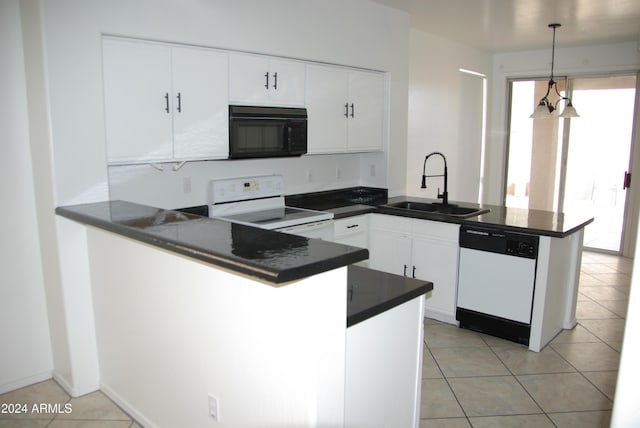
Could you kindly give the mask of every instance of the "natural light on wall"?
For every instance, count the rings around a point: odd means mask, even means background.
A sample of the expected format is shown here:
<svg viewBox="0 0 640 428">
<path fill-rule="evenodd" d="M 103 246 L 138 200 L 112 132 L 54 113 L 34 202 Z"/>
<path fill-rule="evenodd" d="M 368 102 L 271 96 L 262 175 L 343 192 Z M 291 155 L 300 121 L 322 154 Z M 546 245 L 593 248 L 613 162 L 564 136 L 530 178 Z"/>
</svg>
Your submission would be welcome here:
<svg viewBox="0 0 640 428">
<path fill-rule="evenodd" d="M 477 198 L 476 202 L 483 202 L 483 196 L 484 171 L 485 159 L 486 132 L 487 112 L 487 80 L 486 75 L 469 69 L 460 68 L 459 71 L 473 80 L 471 90 L 463 92 L 465 97 L 471 94 L 478 94 L 480 99 L 475 98 L 466 100 L 466 104 L 471 108 L 475 108 L 481 102 L 481 116 L 477 126 L 465 127 L 470 132 L 474 135 L 467 136 L 470 140 L 480 142 L 476 152 L 480 161 L 478 173 L 478 181 Z M 481 79 L 481 92 L 472 90 L 477 88 L 477 82 Z"/>
</svg>

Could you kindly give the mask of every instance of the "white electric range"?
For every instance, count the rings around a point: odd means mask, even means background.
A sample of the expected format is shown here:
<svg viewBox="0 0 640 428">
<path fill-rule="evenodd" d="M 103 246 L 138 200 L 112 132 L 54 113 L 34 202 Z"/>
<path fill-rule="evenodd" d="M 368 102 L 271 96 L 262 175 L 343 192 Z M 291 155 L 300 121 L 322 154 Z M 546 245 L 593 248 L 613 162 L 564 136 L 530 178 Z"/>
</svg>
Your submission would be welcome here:
<svg viewBox="0 0 640 428">
<path fill-rule="evenodd" d="M 209 191 L 208 205 L 209 217 L 246 225 L 319 239 L 334 240 L 333 213 L 285 206 L 284 178 L 280 175 L 263 176 L 245 177 L 213 180 L 209 181 Z"/>
</svg>

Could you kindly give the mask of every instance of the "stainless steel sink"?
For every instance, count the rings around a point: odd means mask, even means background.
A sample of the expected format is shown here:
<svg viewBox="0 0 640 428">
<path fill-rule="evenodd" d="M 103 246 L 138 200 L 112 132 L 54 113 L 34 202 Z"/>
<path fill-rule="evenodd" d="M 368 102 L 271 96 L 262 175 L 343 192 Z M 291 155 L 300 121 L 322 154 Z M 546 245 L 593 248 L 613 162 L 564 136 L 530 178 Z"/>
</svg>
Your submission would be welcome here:
<svg viewBox="0 0 640 428">
<path fill-rule="evenodd" d="M 384 206 L 391 208 L 397 208 L 409 211 L 426 212 L 461 218 L 466 218 L 476 216 L 491 211 L 487 209 L 467 207 L 463 207 L 453 204 L 444 205 L 441 203 L 426 203 L 405 201 L 386 205 Z"/>
</svg>

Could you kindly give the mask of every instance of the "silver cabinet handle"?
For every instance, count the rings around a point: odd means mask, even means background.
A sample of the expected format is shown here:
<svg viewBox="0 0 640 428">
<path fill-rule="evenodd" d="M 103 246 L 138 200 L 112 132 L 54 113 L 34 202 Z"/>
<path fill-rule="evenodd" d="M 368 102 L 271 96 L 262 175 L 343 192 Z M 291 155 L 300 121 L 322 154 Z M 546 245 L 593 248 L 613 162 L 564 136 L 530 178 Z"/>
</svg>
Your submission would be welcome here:
<svg viewBox="0 0 640 428">
<path fill-rule="evenodd" d="M 277 90 L 277 77 L 278 73 L 276 71 L 274 74 L 273 72 L 274 82 L 273 89 Z"/>
<path fill-rule="evenodd" d="M 345 103 L 344 108 L 345 106 L 345 113 L 344 115 L 347 119 L 348 117 L 348 107 L 349 109 L 348 103 Z"/>
<path fill-rule="evenodd" d="M 354 105 L 352 102 L 351 107 L 351 116 L 353 119 L 354 115 Z"/>
<path fill-rule="evenodd" d="M 416 278 L 415 274 L 416 270 L 416 268 L 417 267 L 413 266 L 412 273 L 412 277 L 415 278 Z"/>
<path fill-rule="evenodd" d="M 164 97 L 165 99 L 165 109 L 166 113 L 170 113 L 169 106 L 169 96 L 168 92 L 166 92 Z"/>
<path fill-rule="evenodd" d="M 264 74 L 266 75 L 264 75 L 266 79 L 265 88 L 266 89 L 268 90 L 269 88 L 269 73 L 268 72 Z"/>
<path fill-rule="evenodd" d="M 177 97 L 178 102 L 177 109 L 178 112 L 181 113 L 181 94 L 179 91 Z"/>
<path fill-rule="evenodd" d="M 404 270 L 403 275 L 406 276 L 407 265 L 405 263 L 404 268 Z"/>
</svg>

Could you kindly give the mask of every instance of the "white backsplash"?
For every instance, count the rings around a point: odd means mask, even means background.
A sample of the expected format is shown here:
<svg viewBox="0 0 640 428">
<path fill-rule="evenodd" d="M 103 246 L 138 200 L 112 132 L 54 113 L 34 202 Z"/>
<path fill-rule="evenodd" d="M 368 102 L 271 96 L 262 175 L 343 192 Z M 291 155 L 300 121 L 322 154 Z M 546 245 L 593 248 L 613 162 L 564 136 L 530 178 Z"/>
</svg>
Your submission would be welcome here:
<svg viewBox="0 0 640 428">
<path fill-rule="evenodd" d="M 160 164 L 162 171 L 148 165 L 109 166 L 109 191 L 111 200 L 124 200 L 164 208 L 175 208 L 202 205 L 206 204 L 207 187 L 209 180 L 214 179 L 257 175 L 280 174 L 284 175 L 286 194 L 291 194 L 329 190 L 357 186 L 387 187 L 387 163 L 385 153 L 375 153 L 305 156 L 297 158 L 284 158 L 187 162 L 177 171 L 173 171 L 174 163 Z"/>
</svg>

